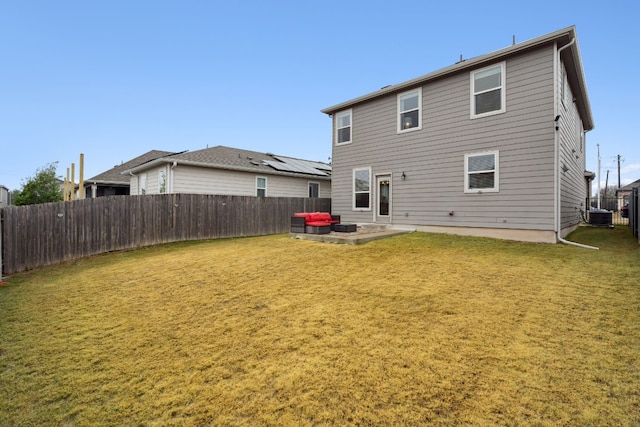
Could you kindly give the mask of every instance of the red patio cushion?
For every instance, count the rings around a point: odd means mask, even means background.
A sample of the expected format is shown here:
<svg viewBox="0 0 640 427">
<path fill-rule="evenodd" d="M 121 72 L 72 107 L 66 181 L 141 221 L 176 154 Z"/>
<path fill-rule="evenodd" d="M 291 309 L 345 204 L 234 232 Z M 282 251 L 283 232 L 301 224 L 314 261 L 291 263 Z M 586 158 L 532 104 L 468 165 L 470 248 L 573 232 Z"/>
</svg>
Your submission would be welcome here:
<svg viewBox="0 0 640 427">
<path fill-rule="evenodd" d="M 310 216 L 306 219 L 309 221 L 325 221 L 329 222 L 332 221 L 331 215 L 329 213 L 325 212 L 315 212 L 310 214 Z"/>
</svg>

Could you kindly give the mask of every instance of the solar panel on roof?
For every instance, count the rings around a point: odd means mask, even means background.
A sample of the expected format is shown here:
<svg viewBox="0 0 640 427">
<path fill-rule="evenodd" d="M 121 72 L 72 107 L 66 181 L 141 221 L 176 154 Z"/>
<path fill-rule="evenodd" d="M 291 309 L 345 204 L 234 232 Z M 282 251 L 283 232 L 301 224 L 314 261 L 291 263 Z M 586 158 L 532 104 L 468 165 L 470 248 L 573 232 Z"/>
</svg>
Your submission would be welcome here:
<svg viewBox="0 0 640 427">
<path fill-rule="evenodd" d="M 304 160 L 296 159 L 280 156 L 274 156 L 274 158 L 290 165 L 298 172 L 308 174 L 321 175 L 323 176 L 328 175 L 321 170 L 330 170 L 330 168 L 324 167 L 319 167 L 322 163 Z"/>
<path fill-rule="evenodd" d="M 296 172 L 296 170 L 294 169 L 289 165 L 285 163 L 273 161 L 264 160 L 264 164 L 265 163 L 270 166 L 277 170 L 282 171 L 292 172 Z"/>
<path fill-rule="evenodd" d="M 321 170 L 315 168 L 310 165 L 311 162 L 306 162 L 295 159 L 286 158 L 275 156 L 274 157 L 281 161 L 271 161 L 265 160 L 264 162 L 275 169 L 281 171 L 300 173 L 322 176 L 329 176 Z"/>
</svg>

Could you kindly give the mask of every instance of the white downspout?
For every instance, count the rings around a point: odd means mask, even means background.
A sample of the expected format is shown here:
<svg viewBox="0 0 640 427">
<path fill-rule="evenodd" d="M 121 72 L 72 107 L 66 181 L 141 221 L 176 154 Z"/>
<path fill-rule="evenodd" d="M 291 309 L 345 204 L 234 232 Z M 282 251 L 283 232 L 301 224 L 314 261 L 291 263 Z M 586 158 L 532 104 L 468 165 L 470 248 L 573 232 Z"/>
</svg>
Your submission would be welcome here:
<svg viewBox="0 0 640 427">
<path fill-rule="evenodd" d="M 177 161 L 173 161 L 172 165 L 170 166 L 169 183 L 169 193 L 173 194 L 174 192 L 174 169 L 177 165 Z"/>
<path fill-rule="evenodd" d="M 562 51 L 576 43 L 575 36 L 570 42 L 557 50 L 557 55 L 554 59 L 554 118 L 558 119 L 554 126 L 554 146 L 555 150 L 554 171 L 557 186 L 556 190 L 557 194 L 556 203 L 555 224 L 557 240 L 562 243 L 588 249 L 598 250 L 598 247 L 591 246 L 569 241 L 561 237 L 561 205 L 562 199 L 561 197 L 562 175 L 559 170 L 560 166 L 560 160 L 561 154 L 559 136 L 559 125 L 560 121 L 558 111 L 557 86 L 559 66 L 561 66 L 560 56 Z M 586 148 L 586 135 L 584 143 Z"/>
</svg>

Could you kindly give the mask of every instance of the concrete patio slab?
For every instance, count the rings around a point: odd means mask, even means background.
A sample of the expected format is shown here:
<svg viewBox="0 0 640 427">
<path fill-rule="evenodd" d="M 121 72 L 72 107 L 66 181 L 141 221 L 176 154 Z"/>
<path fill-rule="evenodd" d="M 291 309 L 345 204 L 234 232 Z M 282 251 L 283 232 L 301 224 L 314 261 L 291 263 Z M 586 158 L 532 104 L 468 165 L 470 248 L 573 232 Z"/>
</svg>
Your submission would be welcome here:
<svg viewBox="0 0 640 427">
<path fill-rule="evenodd" d="M 322 242 L 342 244 L 347 244 L 356 245 L 366 243 L 371 241 L 413 232 L 415 230 L 407 229 L 399 229 L 379 227 L 370 228 L 365 226 L 358 226 L 355 232 L 338 232 L 332 231 L 328 234 L 291 233 L 288 234 L 292 238 Z"/>
</svg>

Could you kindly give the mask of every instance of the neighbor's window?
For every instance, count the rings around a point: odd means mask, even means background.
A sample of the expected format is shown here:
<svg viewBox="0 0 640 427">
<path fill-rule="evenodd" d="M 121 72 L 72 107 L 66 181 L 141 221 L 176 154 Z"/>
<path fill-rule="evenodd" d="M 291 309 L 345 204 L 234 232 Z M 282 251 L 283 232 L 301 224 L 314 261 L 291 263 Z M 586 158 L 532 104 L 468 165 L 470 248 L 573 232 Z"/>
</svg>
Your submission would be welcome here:
<svg viewBox="0 0 640 427">
<path fill-rule="evenodd" d="M 158 190 L 159 194 L 166 193 L 167 188 L 166 187 L 166 170 L 163 168 L 158 171 Z"/>
<path fill-rule="evenodd" d="M 421 129 L 421 100 L 422 90 L 420 88 L 412 91 L 399 94 L 397 99 L 398 111 L 398 133 L 402 132 Z"/>
<path fill-rule="evenodd" d="M 498 181 L 498 165 L 499 151 L 489 152 L 465 155 L 465 192 L 475 193 L 488 192 L 499 192 Z"/>
<path fill-rule="evenodd" d="M 371 180 L 371 168 L 363 168 L 361 169 L 354 169 L 353 174 L 353 185 L 354 197 L 353 205 L 354 209 L 363 209 L 368 210 L 372 207 L 370 206 Z"/>
<path fill-rule="evenodd" d="M 505 112 L 505 63 L 500 64 L 495 65 L 471 72 L 471 93 L 472 97 L 471 102 L 471 118 L 479 117 Z"/>
<path fill-rule="evenodd" d="M 318 198 L 319 196 L 319 183 L 315 182 L 309 182 L 308 185 L 308 193 L 309 193 L 308 197 L 311 198 Z"/>
<path fill-rule="evenodd" d="M 256 196 L 259 197 L 266 197 L 267 193 L 267 178 L 263 177 L 257 177 L 256 180 Z"/>
<path fill-rule="evenodd" d="M 351 143 L 351 132 L 352 110 L 346 110 L 348 111 L 341 112 L 336 115 L 336 143 L 340 144 Z"/>
</svg>

